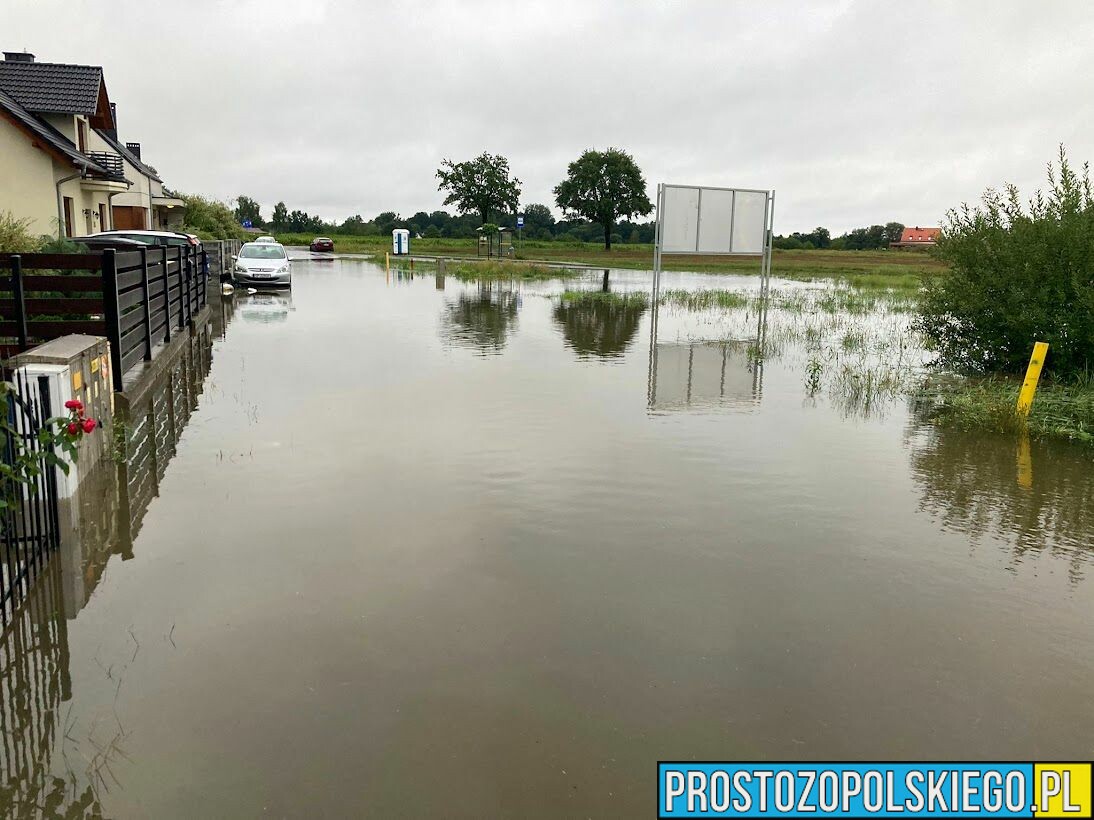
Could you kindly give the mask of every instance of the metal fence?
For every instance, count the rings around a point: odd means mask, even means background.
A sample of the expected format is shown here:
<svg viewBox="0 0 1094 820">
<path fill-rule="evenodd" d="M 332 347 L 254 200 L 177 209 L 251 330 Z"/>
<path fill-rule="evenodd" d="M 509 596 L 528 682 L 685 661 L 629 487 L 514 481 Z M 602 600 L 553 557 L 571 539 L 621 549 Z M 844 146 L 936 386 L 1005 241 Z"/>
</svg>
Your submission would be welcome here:
<svg viewBox="0 0 1094 820">
<path fill-rule="evenodd" d="M 51 553 L 58 545 L 58 515 L 56 471 L 48 459 L 55 454 L 38 437 L 52 414 L 48 377 L 42 376 L 29 384 L 17 373 L 14 388 L 5 388 L 3 399 L 5 417 L 0 432 L 2 439 L 2 460 L 6 468 L 0 483 L 0 492 L 4 505 L 0 510 L 0 629 L 5 628 L 45 567 Z M 20 452 L 30 456 L 31 471 L 26 475 L 20 467 Z M 16 474 L 22 476 L 26 481 L 17 480 Z"/>
<path fill-rule="evenodd" d="M 207 303 L 208 267 L 206 255 L 195 247 L 150 246 L 133 251 L 118 252 L 112 249 L 88 254 L 0 254 L 0 270 L 7 268 L 9 275 L 0 279 L 0 291 L 8 291 L 11 298 L 0 298 L 0 353 L 8 355 L 73 332 L 107 337 L 111 344 L 113 388 L 122 391 L 124 374 L 141 361 L 151 361 L 156 346 L 170 341 L 173 331 L 182 330 Z"/>
<path fill-rule="evenodd" d="M 202 245 L 206 254 L 207 264 L 207 272 L 212 282 L 225 281 L 230 278 L 233 265 L 233 255 L 238 255 L 242 243 L 237 240 L 205 240 Z"/>
</svg>

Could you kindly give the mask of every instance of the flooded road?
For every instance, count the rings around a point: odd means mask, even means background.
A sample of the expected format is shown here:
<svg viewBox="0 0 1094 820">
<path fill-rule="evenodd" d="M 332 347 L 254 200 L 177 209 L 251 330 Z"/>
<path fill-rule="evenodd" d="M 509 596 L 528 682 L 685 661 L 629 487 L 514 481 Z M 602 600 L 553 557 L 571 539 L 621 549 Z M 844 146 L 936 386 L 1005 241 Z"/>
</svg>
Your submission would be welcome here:
<svg viewBox="0 0 1094 820">
<path fill-rule="evenodd" d="M 664 289 L 732 288 L 744 296 L 723 310 L 663 307 L 655 350 L 650 349 L 650 309 L 643 300 L 563 295 L 565 288 L 600 290 L 600 274 L 572 283 L 471 283 L 335 260 L 295 263 L 293 293 L 227 298 L 210 335 L 149 414 L 164 420 L 167 401 L 183 402 L 169 437 L 160 423 L 120 489 L 113 471 L 81 500 L 88 555 L 56 561 L 20 634 L 4 640 L 2 804 L 18 815 L 33 801 L 120 817 L 267 816 L 649 816 L 658 759 L 1090 759 L 1094 752 L 1094 583 L 1094 466 L 1085 451 L 932 427 L 905 399 L 878 397 L 874 379 L 920 359 L 916 350 L 874 350 L 888 371 L 861 378 L 840 364 L 861 347 L 853 304 L 822 314 L 835 348 L 820 346 L 790 300 L 769 315 L 764 353 L 756 349 L 755 279 L 665 273 Z M 649 291 L 648 274 L 612 272 L 613 292 Z M 870 320 L 884 330 L 905 326 L 897 311 Z M 785 295 L 808 287 L 775 283 Z"/>
</svg>

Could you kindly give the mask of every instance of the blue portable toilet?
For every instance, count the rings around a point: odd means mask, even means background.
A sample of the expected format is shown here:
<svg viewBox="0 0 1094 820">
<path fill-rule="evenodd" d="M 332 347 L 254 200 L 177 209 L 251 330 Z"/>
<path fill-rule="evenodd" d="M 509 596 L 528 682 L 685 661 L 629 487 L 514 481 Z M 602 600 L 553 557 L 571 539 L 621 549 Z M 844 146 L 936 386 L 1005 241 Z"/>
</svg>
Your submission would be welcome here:
<svg viewBox="0 0 1094 820">
<path fill-rule="evenodd" d="M 392 232 L 393 246 L 393 255 L 406 255 L 410 253 L 410 231 L 407 229 L 394 229 Z"/>
</svg>

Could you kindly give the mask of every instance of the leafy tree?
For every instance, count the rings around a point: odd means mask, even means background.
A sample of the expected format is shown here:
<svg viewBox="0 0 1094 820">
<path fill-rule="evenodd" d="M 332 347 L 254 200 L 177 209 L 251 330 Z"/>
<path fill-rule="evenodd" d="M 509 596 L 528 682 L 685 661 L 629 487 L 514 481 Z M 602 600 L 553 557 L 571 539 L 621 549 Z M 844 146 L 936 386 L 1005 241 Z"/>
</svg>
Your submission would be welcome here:
<svg viewBox="0 0 1094 820">
<path fill-rule="evenodd" d="M 484 152 L 478 158 L 454 164 L 450 159 L 445 159 L 435 175 L 441 180 L 437 190 L 448 192 L 443 204 L 455 204 L 461 214 L 478 213 L 482 223 L 488 222 L 492 214 L 515 211 L 518 206 L 521 189 L 520 179 L 510 178 L 509 164 L 505 157 Z"/>
<path fill-rule="evenodd" d="M 338 232 L 351 235 L 365 235 L 367 224 L 363 219 L 359 213 L 345 219 L 339 227 Z"/>
<path fill-rule="evenodd" d="M 900 241 L 905 226 L 901 223 L 897 222 L 890 222 L 885 225 L 885 242 L 887 247 L 888 243 Z"/>
<path fill-rule="evenodd" d="M 266 223 L 262 219 L 259 205 L 255 200 L 241 194 L 237 199 L 235 214 L 236 219 L 241 225 L 248 220 L 251 222 L 253 227 L 264 228 Z"/>
<path fill-rule="evenodd" d="M 614 225 L 618 218 L 649 214 L 653 207 L 646 194 L 646 183 L 639 168 L 630 155 L 619 149 L 609 148 L 605 151 L 587 150 L 575 161 L 568 166 L 568 178 L 554 188 L 557 205 L 569 214 L 579 215 L 603 227 L 604 248 L 610 250 Z"/>
<path fill-rule="evenodd" d="M 373 221 L 377 228 L 380 235 L 390 234 L 393 229 L 407 227 L 406 223 L 398 213 L 389 211 L 378 214 Z"/>
<path fill-rule="evenodd" d="M 524 230 L 527 236 L 539 235 L 545 230 L 550 234 L 556 222 L 555 217 L 548 206 L 536 203 L 525 205 L 523 210 L 524 222 Z"/>
<path fill-rule="evenodd" d="M 1026 207 L 1021 203 L 1017 189 L 1009 184 L 1003 192 L 988 189 L 979 208 L 964 207 L 948 212 L 936 253 L 950 265 L 947 271 L 928 277 L 920 304 L 919 329 L 935 344 L 944 363 L 980 371 L 1022 372 L 1035 340 L 1050 344 L 1047 364 L 1058 377 L 1079 377 L 1094 370 L 1094 201 L 1087 166 L 1079 173 L 1072 169 L 1061 145 L 1057 166 L 1048 165 L 1049 191 L 1036 193 Z"/>
<path fill-rule="evenodd" d="M 278 231 L 285 230 L 288 222 L 288 211 L 284 201 L 279 201 L 274 208 L 270 225 L 273 229 Z"/>
</svg>

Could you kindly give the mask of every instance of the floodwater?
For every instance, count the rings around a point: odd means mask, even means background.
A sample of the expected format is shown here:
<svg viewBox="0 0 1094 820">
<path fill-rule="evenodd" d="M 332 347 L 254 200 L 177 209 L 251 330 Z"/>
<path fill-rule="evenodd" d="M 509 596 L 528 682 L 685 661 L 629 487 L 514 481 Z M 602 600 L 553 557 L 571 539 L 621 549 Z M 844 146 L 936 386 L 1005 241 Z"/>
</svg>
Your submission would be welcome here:
<svg viewBox="0 0 1094 820">
<path fill-rule="evenodd" d="M 1090 759 L 1094 752 L 1094 566 L 1094 466 L 1086 451 L 938 428 L 888 386 L 923 358 L 905 339 L 905 314 L 772 309 L 759 347 L 757 310 L 661 308 L 653 351 L 647 305 L 560 297 L 564 287 L 600 290 L 599 273 L 576 283 L 470 283 L 339 259 L 296 262 L 293 293 L 229 297 L 141 413 L 124 467 L 105 469 L 81 496 L 80 548 L 58 556 L 0 653 L 0 802 L 10 814 L 94 813 L 115 817 L 390 816 L 647 816 L 652 814 L 657 759 Z M 756 279 L 666 273 L 663 289 L 729 288 L 755 294 Z M 649 274 L 612 272 L 614 292 L 649 290 Z M 820 287 L 775 283 L 782 294 L 817 294 Z M 870 330 L 902 342 L 868 341 Z"/>
</svg>

